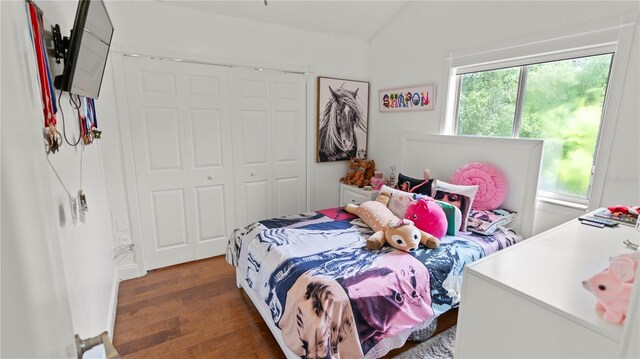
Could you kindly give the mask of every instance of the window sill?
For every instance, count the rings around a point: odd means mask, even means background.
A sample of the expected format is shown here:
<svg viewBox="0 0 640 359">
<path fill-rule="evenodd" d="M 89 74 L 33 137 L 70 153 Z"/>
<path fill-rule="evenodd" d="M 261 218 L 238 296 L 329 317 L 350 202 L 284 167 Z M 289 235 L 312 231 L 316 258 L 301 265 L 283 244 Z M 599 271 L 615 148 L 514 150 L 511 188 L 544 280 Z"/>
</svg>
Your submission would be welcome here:
<svg viewBox="0 0 640 359">
<path fill-rule="evenodd" d="M 542 204 L 551 204 L 557 206 L 559 206 L 576 210 L 584 211 L 588 211 L 588 207 L 586 204 L 578 203 L 563 200 L 548 198 L 550 197 L 542 197 L 538 196 L 537 201 Z"/>
</svg>

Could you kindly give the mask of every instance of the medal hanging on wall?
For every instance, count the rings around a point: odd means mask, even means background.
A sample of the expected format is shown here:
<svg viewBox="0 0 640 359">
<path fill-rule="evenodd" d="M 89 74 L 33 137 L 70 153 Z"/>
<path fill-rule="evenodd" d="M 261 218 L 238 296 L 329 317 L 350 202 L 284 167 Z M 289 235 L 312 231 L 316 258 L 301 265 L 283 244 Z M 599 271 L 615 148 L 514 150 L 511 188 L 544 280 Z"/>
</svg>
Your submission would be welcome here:
<svg viewBox="0 0 640 359">
<path fill-rule="evenodd" d="M 88 114 L 90 114 L 92 121 L 91 135 L 93 139 L 100 139 L 102 131 L 98 130 L 98 125 L 96 113 L 95 108 L 95 103 L 94 99 L 90 98 L 89 97 L 87 102 L 88 108 Z"/>
<path fill-rule="evenodd" d="M 92 143 L 92 139 L 90 135 L 90 123 L 89 125 L 90 120 L 87 116 L 86 102 L 86 98 L 82 96 L 80 103 L 80 107 L 78 111 L 79 121 L 80 126 L 81 130 L 81 135 L 84 146 L 88 145 Z"/>
<path fill-rule="evenodd" d="M 82 184 L 83 162 L 83 158 L 84 146 L 81 146 L 80 151 L 80 188 L 77 193 L 77 197 L 75 199 L 75 203 L 78 213 L 79 218 L 82 223 L 86 223 L 85 215 L 88 210 L 87 198 L 82 188 Z"/>
<path fill-rule="evenodd" d="M 79 115 L 80 127 L 82 130 L 82 134 L 81 134 L 84 144 L 87 145 L 92 144 L 94 139 L 100 139 L 101 135 L 101 131 L 97 130 L 97 118 L 95 112 L 95 103 L 93 99 L 84 97 L 82 100 L 81 108 L 79 111 Z"/>
<path fill-rule="evenodd" d="M 53 86 L 51 79 L 49 66 L 42 35 L 43 21 L 43 17 L 42 13 L 35 4 L 29 1 L 27 3 L 30 27 L 30 31 L 36 55 L 39 85 L 41 92 L 41 99 L 43 108 L 44 122 L 44 134 L 47 153 L 53 153 L 57 152 L 62 144 L 62 137 L 56 128 L 57 122 L 55 115 L 57 108 L 55 101 Z"/>
</svg>

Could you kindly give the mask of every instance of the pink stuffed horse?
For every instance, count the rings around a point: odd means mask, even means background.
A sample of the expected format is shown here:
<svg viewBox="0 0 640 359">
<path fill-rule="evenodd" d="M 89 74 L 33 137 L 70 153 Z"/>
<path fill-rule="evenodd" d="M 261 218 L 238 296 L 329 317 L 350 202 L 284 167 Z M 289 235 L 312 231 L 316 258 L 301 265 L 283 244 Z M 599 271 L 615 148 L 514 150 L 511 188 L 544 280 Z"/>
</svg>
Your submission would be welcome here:
<svg viewBox="0 0 640 359">
<path fill-rule="evenodd" d="M 594 294 L 598 300 L 596 304 L 596 311 L 602 316 L 605 321 L 615 324 L 620 324 L 624 322 L 629 305 L 635 274 L 635 269 L 638 264 L 638 253 L 625 254 L 612 258 L 609 268 L 602 272 L 598 273 L 589 279 L 583 282 L 583 286 Z"/>
</svg>

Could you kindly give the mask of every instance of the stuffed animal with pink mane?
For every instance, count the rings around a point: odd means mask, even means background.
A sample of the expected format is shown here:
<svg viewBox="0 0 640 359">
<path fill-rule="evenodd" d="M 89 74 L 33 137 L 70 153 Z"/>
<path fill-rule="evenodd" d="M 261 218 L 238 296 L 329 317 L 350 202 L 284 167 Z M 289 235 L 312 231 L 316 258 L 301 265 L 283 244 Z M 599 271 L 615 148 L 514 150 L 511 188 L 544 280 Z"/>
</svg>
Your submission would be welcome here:
<svg viewBox="0 0 640 359">
<path fill-rule="evenodd" d="M 404 218 L 413 222 L 416 227 L 430 234 L 439 239 L 443 238 L 447 231 L 448 222 L 444 211 L 431 197 L 423 197 L 413 201 L 408 207 Z"/>
<path fill-rule="evenodd" d="M 597 297 L 596 307 L 597 313 L 602 316 L 605 321 L 615 324 L 620 324 L 624 322 L 628 308 L 633 287 L 633 283 L 640 253 L 635 253 L 625 254 L 612 258 L 609 267 L 605 270 L 592 276 L 590 279 L 583 281 L 583 286 Z"/>
</svg>

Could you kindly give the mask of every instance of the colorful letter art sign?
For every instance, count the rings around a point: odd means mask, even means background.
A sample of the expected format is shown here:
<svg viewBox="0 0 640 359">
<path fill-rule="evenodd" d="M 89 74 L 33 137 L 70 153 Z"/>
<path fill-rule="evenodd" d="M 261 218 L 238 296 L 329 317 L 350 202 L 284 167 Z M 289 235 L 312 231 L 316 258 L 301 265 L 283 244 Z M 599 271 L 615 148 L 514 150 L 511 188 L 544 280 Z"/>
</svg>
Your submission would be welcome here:
<svg viewBox="0 0 640 359">
<path fill-rule="evenodd" d="M 429 84 L 427 85 L 419 85 L 411 87 L 380 90 L 379 93 L 379 112 L 385 112 L 415 111 L 420 110 L 434 110 L 435 99 L 434 84 Z"/>
</svg>

